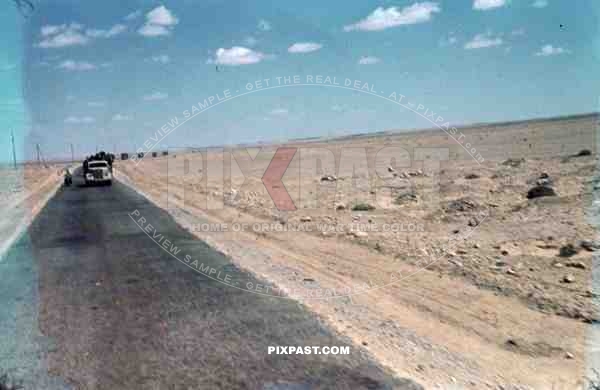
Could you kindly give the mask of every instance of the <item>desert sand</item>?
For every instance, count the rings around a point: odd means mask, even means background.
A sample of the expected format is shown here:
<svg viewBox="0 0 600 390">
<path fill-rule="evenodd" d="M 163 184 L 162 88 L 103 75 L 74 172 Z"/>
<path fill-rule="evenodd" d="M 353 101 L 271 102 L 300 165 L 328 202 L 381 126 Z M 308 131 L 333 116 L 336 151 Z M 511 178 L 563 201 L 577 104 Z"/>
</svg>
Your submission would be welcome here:
<svg viewBox="0 0 600 390">
<path fill-rule="evenodd" d="M 251 293 L 278 295 L 283 299 L 295 299 L 316 312 L 327 325 L 336 328 L 401 376 L 411 377 L 431 388 L 577 388 L 586 374 L 586 334 L 598 315 L 594 309 L 591 266 L 597 240 L 593 224 L 593 191 L 595 187 L 597 114 L 573 117 L 465 127 L 453 135 L 436 129 L 417 132 L 392 131 L 333 139 L 298 141 L 256 148 L 226 147 L 224 155 L 189 150 L 171 151 L 168 156 L 116 163 L 116 178 L 137 188 L 196 235 L 227 255 L 245 271 L 265 279 L 265 286 L 235 286 Z M 283 184 L 297 210 L 279 211 L 261 180 L 278 148 L 298 148 L 283 177 Z M 391 158 L 380 150 L 391 147 L 406 150 L 408 158 Z M 335 163 L 317 162 L 325 150 L 330 151 Z M 208 173 L 223 165 L 223 178 Z M 538 186 L 536 195 L 547 195 L 528 199 L 528 192 Z"/>
</svg>

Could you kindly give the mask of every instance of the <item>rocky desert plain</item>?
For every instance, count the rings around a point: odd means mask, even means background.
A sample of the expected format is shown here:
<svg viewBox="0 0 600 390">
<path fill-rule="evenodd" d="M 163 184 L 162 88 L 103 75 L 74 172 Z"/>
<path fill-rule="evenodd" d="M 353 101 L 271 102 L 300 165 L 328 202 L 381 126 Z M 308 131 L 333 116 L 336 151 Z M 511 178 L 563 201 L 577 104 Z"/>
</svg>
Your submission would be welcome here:
<svg viewBox="0 0 600 390">
<path fill-rule="evenodd" d="M 298 140 L 282 144 L 225 147 L 225 154 L 194 150 L 170 150 L 167 156 L 115 162 L 116 178 L 144 193 L 190 231 L 231 258 L 236 267 L 221 271 L 237 281 L 223 281 L 223 288 L 244 288 L 250 293 L 278 295 L 283 299 L 295 299 L 315 312 L 325 325 L 332 327 L 401 376 L 413 378 L 427 388 L 460 389 L 586 389 L 595 344 L 594 327 L 599 315 L 593 301 L 600 292 L 592 275 L 592 259 L 600 243 L 595 229 L 598 213 L 593 202 L 596 183 L 598 114 L 568 117 L 462 127 L 453 135 L 438 129 L 419 131 L 391 131 L 329 139 Z M 281 179 L 297 210 L 279 210 L 261 179 L 279 148 L 298 149 Z M 265 285 L 247 285 L 242 280 L 247 273 L 260 276 Z M 159 231 L 160 221 L 148 221 Z M 208 173 L 217 171 L 223 166 L 223 176 Z"/>
</svg>

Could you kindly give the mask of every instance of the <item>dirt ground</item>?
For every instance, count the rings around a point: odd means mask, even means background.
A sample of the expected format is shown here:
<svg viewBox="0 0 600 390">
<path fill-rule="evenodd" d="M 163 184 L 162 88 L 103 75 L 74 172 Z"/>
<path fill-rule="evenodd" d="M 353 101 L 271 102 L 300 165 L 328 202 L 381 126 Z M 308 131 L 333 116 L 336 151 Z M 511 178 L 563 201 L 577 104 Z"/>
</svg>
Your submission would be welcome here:
<svg viewBox="0 0 600 390">
<path fill-rule="evenodd" d="M 169 210 L 182 225 L 230 257 L 245 270 L 273 282 L 270 290 L 251 285 L 248 292 L 295 298 L 316 311 L 327 324 L 344 333 L 400 375 L 412 377 L 431 387 L 456 388 L 575 388 L 584 376 L 586 325 L 597 319 L 592 303 L 591 273 L 592 257 L 598 237 L 586 217 L 595 184 L 597 115 L 461 128 L 454 137 L 439 130 L 407 133 L 389 132 L 336 139 L 263 146 L 261 150 L 231 148 L 223 163 L 223 178 L 212 173 L 220 170 L 220 154 L 183 151 L 165 157 L 117 163 L 117 178 L 141 190 L 158 205 Z M 298 210 L 279 211 L 261 180 L 279 146 L 298 149 L 283 176 L 283 184 Z M 204 228 L 207 223 L 228 223 L 227 232 Z M 528 199 L 528 191 L 535 187 L 547 196 Z M 246 223 L 249 229 L 234 229 Z"/>
<path fill-rule="evenodd" d="M 54 164 L 43 166 L 36 164 L 18 165 L 16 170 L 11 167 L 5 166 L 0 168 L 0 212 L 3 217 L 0 222 L 0 255 L 34 218 L 61 183 L 63 176 L 62 170 L 64 165 Z"/>
</svg>

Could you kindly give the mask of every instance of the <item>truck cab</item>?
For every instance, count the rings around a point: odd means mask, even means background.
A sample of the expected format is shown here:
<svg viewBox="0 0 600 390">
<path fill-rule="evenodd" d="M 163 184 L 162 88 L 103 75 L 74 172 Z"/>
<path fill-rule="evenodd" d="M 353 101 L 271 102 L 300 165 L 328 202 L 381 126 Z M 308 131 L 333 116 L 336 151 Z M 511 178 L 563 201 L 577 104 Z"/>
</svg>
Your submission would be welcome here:
<svg viewBox="0 0 600 390">
<path fill-rule="evenodd" d="M 103 184 L 112 185 L 112 170 L 110 166 L 107 161 L 101 160 L 92 160 L 87 163 L 87 169 L 84 175 L 86 185 L 87 184 Z"/>
</svg>

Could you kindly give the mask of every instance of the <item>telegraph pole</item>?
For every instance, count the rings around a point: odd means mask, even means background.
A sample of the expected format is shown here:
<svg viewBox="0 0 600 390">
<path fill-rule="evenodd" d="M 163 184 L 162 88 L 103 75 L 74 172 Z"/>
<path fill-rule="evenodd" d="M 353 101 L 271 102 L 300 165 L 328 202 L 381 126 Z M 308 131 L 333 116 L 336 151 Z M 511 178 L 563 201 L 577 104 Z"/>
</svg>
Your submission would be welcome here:
<svg viewBox="0 0 600 390">
<path fill-rule="evenodd" d="M 37 161 L 39 165 L 41 163 L 40 154 L 40 146 L 38 142 L 36 145 L 36 147 Z"/>
<path fill-rule="evenodd" d="M 14 135 L 12 129 L 11 130 L 11 141 L 12 147 L 13 161 L 13 165 L 15 170 L 17 169 L 16 154 L 16 152 L 14 140 Z"/>
<path fill-rule="evenodd" d="M 74 154 L 73 143 L 70 143 L 71 158 L 71 162 L 74 163 Z"/>
</svg>

